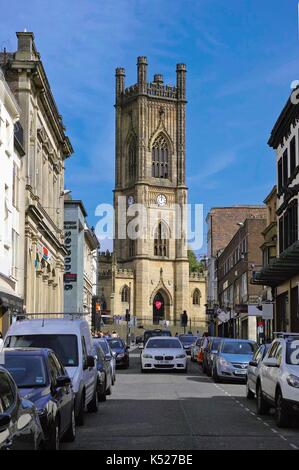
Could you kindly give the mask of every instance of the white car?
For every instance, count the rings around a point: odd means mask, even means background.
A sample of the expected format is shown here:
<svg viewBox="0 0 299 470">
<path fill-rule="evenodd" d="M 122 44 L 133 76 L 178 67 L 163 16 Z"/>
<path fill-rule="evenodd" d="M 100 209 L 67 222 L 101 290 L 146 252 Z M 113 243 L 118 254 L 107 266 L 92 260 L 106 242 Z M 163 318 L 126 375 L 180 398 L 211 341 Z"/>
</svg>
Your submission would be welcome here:
<svg viewBox="0 0 299 470">
<path fill-rule="evenodd" d="M 273 342 L 260 366 L 257 381 L 256 391 L 257 399 L 257 413 L 261 415 L 266 414 L 271 406 L 274 406 L 276 410 L 276 422 L 279 427 L 287 427 L 290 423 L 290 418 L 296 414 L 299 415 L 299 334 L 282 333 Z"/>
<path fill-rule="evenodd" d="M 141 372 L 144 372 L 148 370 L 179 370 L 187 372 L 187 355 L 180 340 L 174 337 L 168 337 L 158 336 L 156 337 L 151 337 L 146 344 L 141 355 Z"/>
<path fill-rule="evenodd" d="M 40 348 L 45 347 L 53 350 L 59 358 L 66 369 L 68 374 L 72 381 L 73 388 L 75 393 L 75 407 L 76 423 L 81 426 L 84 424 L 84 413 L 86 406 L 90 412 L 96 412 L 98 408 L 97 385 L 97 369 L 94 356 L 92 350 L 92 341 L 89 326 L 86 320 L 70 316 L 70 317 L 51 319 L 53 318 L 27 319 L 17 321 L 10 326 L 5 339 L 5 347 L 9 348 L 14 347 L 36 347 Z"/>
</svg>

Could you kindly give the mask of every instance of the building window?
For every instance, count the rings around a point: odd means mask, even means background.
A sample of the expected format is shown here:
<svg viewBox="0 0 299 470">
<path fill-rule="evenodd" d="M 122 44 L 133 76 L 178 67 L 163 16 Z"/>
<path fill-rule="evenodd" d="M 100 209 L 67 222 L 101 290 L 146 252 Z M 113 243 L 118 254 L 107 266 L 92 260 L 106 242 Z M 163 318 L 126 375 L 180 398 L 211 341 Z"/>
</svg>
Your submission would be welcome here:
<svg viewBox="0 0 299 470">
<path fill-rule="evenodd" d="M 286 188 L 288 184 L 288 150 L 286 149 L 283 155 L 283 184 L 284 188 Z"/>
<path fill-rule="evenodd" d="M 19 206 L 18 201 L 19 203 L 19 169 L 15 162 L 13 164 L 13 180 L 12 197 L 12 201 L 13 205 L 17 210 Z"/>
<path fill-rule="evenodd" d="M 129 257 L 134 257 L 136 253 L 136 241 L 134 240 L 129 240 Z"/>
<path fill-rule="evenodd" d="M 130 294 L 129 288 L 128 286 L 124 286 L 122 289 L 121 294 L 121 302 L 129 303 L 127 302 L 129 302 L 129 298 Z"/>
<path fill-rule="evenodd" d="M 152 177 L 159 178 L 169 178 L 169 152 L 167 142 L 164 136 L 162 134 L 157 137 L 154 143 L 152 149 Z"/>
<path fill-rule="evenodd" d="M 281 192 L 283 188 L 283 168 L 282 157 L 278 162 L 278 193 L 282 193 Z"/>
<path fill-rule="evenodd" d="M 296 169 L 296 139 L 294 135 L 290 143 L 290 175 L 293 176 Z"/>
<path fill-rule="evenodd" d="M 199 289 L 195 289 L 193 293 L 193 305 L 200 305 L 200 302 L 201 294 Z"/>
<path fill-rule="evenodd" d="M 168 257 L 168 231 L 166 225 L 162 222 L 160 222 L 157 227 L 155 231 L 154 240 L 154 254 L 155 256 Z"/>
<path fill-rule="evenodd" d="M 291 203 L 286 211 L 279 221 L 279 248 L 281 253 L 295 243 L 298 239 L 298 200 L 296 199 Z"/>
<path fill-rule="evenodd" d="M 136 180 L 137 172 L 137 151 L 136 138 L 134 137 L 132 138 L 131 138 L 128 150 L 128 171 L 129 181 L 134 181 Z"/>
<path fill-rule="evenodd" d="M 13 229 L 12 232 L 12 276 L 16 279 L 18 279 L 18 269 L 17 271 L 18 266 L 18 262 L 19 244 L 19 236 L 17 232 Z"/>
</svg>

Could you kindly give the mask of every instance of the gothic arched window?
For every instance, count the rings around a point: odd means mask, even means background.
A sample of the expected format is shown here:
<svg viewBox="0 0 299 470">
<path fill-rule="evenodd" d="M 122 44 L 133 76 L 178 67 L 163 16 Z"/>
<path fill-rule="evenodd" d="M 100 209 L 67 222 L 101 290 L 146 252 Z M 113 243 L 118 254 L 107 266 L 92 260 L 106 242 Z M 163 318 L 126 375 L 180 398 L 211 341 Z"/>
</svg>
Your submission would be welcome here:
<svg viewBox="0 0 299 470">
<path fill-rule="evenodd" d="M 121 302 L 125 302 L 128 303 L 129 301 L 129 297 L 130 293 L 129 291 L 129 287 L 125 285 L 122 289 L 121 294 Z"/>
<path fill-rule="evenodd" d="M 152 147 L 152 177 L 159 178 L 169 178 L 169 152 L 168 148 L 167 141 L 163 135 L 164 134 L 160 134 L 156 139 Z"/>
<path fill-rule="evenodd" d="M 136 138 L 132 137 L 129 144 L 128 151 L 128 173 L 129 181 L 133 181 L 136 179 L 137 173 L 137 153 Z"/>
<path fill-rule="evenodd" d="M 168 257 L 168 241 L 169 237 L 168 230 L 166 226 L 163 222 L 159 222 L 159 223 L 155 231 L 154 238 L 154 254 L 155 256 Z"/>
<path fill-rule="evenodd" d="M 200 302 L 201 294 L 199 289 L 195 289 L 193 293 L 193 305 L 200 305 Z"/>
</svg>

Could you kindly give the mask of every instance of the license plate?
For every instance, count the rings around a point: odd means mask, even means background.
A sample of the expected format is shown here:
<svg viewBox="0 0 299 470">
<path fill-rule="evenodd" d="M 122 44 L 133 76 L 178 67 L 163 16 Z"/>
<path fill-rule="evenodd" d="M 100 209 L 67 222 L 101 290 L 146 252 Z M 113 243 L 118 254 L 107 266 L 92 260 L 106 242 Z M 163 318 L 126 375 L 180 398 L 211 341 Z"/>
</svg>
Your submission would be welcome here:
<svg viewBox="0 0 299 470">
<path fill-rule="evenodd" d="M 171 362 L 167 360 L 164 361 L 158 361 L 158 364 L 168 364 Z"/>
<path fill-rule="evenodd" d="M 237 375 L 244 375 L 248 372 L 245 370 L 236 370 L 235 373 Z"/>
</svg>

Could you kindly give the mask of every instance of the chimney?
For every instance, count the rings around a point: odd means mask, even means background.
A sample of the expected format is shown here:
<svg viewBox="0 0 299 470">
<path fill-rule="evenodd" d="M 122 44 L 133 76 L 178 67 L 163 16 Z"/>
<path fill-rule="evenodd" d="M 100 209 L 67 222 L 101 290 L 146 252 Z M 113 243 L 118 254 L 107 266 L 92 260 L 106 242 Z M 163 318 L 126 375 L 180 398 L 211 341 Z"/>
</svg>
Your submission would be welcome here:
<svg viewBox="0 0 299 470">
<path fill-rule="evenodd" d="M 146 84 L 147 82 L 147 59 L 145 56 L 141 56 L 137 58 L 137 83 L 140 84 Z"/>
<path fill-rule="evenodd" d="M 16 33 L 18 40 L 18 48 L 16 54 L 16 59 L 31 60 L 34 58 L 36 52 L 34 42 L 34 36 L 33 32 L 18 32 Z"/>
</svg>

